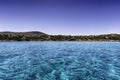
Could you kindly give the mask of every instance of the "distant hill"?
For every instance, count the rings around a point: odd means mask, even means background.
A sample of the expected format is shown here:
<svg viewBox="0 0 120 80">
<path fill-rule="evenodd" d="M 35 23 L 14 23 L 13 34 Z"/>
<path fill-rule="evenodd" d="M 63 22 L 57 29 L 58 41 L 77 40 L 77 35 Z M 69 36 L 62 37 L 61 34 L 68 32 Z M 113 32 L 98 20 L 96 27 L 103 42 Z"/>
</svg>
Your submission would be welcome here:
<svg viewBox="0 0 120 80">
<path fill-rule="evenodd" d="M 85 36 L 81 35 L 76 36 L 66 35 L 51 35 L 41 32 L 36 31 L 24 32 L 11 32 L 8 31 L 4 32 L 0 32 L 0 41 L 115 41 L 120 42 L 120 34 L 110 34 L 96 35 L 91 35 L 87 36 L 83 35 Z"/>
<path fill-rule="evenodd" d="M 6 31 L 4 32 L 0 32 L 0 35 L 4 35 L 13 36 L 24 36 L 22 35 L 30 37 L 31 36 L 32 37 L 33 36 L 37 36 L 48 35 L 42 32 L 36 31 L 23 32 L 12 32 Z"/>
</svg>

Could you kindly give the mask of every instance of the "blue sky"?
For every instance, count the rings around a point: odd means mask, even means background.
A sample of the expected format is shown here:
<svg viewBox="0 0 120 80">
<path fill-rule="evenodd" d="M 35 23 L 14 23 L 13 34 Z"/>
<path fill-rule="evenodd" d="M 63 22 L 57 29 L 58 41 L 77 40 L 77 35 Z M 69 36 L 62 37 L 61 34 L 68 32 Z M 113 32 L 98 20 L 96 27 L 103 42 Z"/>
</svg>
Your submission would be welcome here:
<svg viewBox="0 0 120 80">
<path fill-rule="evenodd" d="M 117 33 L 119 34 L 120 32 L 120 1 L 118 0 L 0 0 L 0 31 L 13 31 L 17 32 L 17 31 L 21 32 L 28 31 L 40 31 L 44 32 L 48 34 L 53 34 L 75 35 L 89 35 Z"/>
</svg>

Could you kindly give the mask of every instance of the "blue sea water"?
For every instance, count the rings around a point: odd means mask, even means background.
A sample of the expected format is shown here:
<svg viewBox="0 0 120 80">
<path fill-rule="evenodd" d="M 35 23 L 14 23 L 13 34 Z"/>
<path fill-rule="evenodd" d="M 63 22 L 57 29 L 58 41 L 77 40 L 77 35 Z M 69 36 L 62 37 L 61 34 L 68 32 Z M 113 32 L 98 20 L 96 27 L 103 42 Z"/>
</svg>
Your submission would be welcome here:
<svg viewBox="0 0 120 80">
<path fill-rule="evenodd" d="M 120 43 L 116 42 L 0 42 L 0 80 L 120 80 Z"/>
</svg>

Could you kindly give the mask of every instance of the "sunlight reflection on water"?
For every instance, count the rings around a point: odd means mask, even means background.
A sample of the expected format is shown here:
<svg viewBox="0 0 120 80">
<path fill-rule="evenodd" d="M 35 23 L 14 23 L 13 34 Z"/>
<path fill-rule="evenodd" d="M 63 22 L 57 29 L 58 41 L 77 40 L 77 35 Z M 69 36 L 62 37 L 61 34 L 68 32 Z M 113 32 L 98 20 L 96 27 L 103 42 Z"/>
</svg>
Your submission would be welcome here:
<svg viewBox="0 0 120 80">
<path fill-rule="evenodd" d="M 0 80 L 120 80 L 120 43 L 104 42 L 57 42 L 1 42 L 0 45 Z"/>
</svg>

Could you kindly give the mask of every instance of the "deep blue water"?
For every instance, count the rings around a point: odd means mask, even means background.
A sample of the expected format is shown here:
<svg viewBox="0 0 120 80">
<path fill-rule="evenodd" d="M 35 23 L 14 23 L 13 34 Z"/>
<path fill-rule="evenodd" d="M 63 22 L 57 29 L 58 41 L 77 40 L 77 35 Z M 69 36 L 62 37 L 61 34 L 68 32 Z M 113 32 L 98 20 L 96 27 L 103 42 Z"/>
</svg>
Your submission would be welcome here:
<svg viewBox="0 0 120 80">
<path fill-rule="evenodd" d="M 0 80 L 120 80 L 120 43 L 114 42 L 0 42 Z"/>
</svg>

